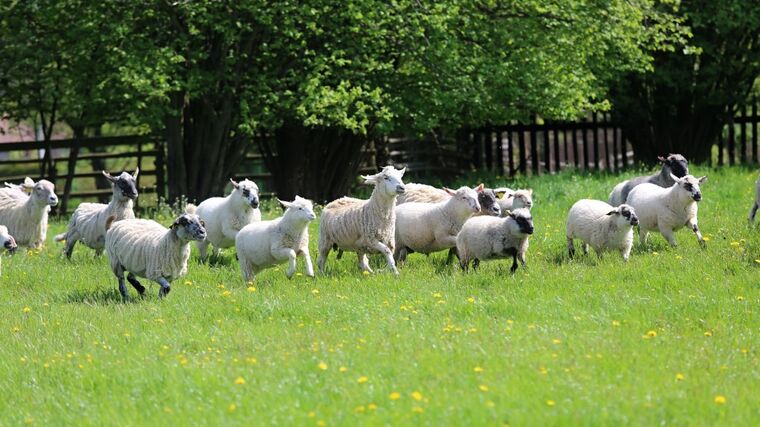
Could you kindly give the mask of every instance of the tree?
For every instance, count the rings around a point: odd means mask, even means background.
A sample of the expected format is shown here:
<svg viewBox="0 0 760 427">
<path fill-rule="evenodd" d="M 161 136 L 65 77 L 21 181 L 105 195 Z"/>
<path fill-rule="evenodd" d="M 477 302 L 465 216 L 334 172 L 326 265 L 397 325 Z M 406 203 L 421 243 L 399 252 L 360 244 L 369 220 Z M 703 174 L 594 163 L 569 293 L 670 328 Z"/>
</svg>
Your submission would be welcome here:
<svg viewBox="0 0 760 427">
<path fill-rule="evenodd" d="M 612 94 L 615 115 L 633 146 L 637 160 L 648 163 L 655 162 L 658 154 L 677 152 L 698 163 L 710 160 L 711 148 L 738 107 L 744 104 L 755 80 L 760 76 L 760 3 L 737 0 L 712 1 L 706 0 L 682 2 L 680 11 L 694 36 L 688 41 L 692 47 L 688 49 L 673 50 L 656 54 L 652 70 L 644 74 L 629 74 L 613 87 Z"/>
</svg>

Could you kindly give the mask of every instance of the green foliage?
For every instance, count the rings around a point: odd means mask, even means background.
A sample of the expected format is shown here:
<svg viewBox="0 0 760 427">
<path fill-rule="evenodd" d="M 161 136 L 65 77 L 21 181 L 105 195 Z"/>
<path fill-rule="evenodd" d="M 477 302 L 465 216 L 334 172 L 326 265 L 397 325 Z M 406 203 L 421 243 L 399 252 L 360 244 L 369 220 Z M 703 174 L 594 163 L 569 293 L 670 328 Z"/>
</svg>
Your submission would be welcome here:
<svg viewBox="0 0 760 427">
<path fill-rule="evenodd" d="M 757 425 L 758 366 L 757 313 L 760 235 L 745 224 L 757 172 L 736 168 L 696 169 L 694 173 L 710 175 L 699 210 L 700 228 L 710 240 L 702 251 L 690 230 L 678 231 L 679 248 L 670 249 L 660 235 L 652 235 L 648 249 L 636 247 L 627 265 L 618 256 L 566 258 L 564 223 L 567 210 L 579 197 L 603 198 L 622 177 L 566 174 L 533 178 L 535 229 L 528 254 L 528 268 L 509 275 L 509 261 L 484 262 L 477 274 L 462 274 L 457 267 L 444 265 L 445 252 L 428 257 L 413 253 L 398 279 L 385 272 L 363 277 L 357 270 L 353 254 L 328 260 L 329 273 L 312 280 L 300 275 L 288 282 L 281 267 L 263 272 L 251 291 L 242 283 L 232 250 L 213 266 L 198 265 L 194 254 L 186 278 L 176 281 L 166 301 L 158 301 L 156 284 L 148 287 L 148 297 L 122 305 L 106 258 L 95 259 L 91 250 L 77 248 L 72 263 L 65 260 L 51 237 L 65 228 L 63 221 L 52 225 L 44 252 L 4 257 L 0 293 L 3 332 L 0 336 L 2 413 L 6 423 L 101 425 L 132 423 L 142 425 L 190 424 L 229 425 L 271 424 L 328 425 L 647 425 Z M 317 223 L 311 226 L 312 254 L 316 251 Z M 278 210 L 269 210 L 265 217 L 279 216 Z M 725 404 L 715 403 L 716 396 L 725 396 Z M 489 184 L 507 184 L 491 177 Z M 382 271 L 381 259 L 372 263 Z"/>
</svg>

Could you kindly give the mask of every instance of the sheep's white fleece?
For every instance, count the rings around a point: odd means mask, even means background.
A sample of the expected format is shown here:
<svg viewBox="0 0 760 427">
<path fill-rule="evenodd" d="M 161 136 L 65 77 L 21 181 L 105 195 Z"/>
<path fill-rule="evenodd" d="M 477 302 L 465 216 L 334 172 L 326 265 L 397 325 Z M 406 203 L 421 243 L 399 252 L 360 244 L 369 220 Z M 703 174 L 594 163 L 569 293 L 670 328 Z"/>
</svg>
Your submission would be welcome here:
<svg viewBox="0 0 760 427">
<path fill-rule="evenodd" d="M 173 231 L 152 220 L 136 219 L 128 219 L 113 223 L 106 233 L 106 250 L 112 264 L 119 263 L 126 270 L 136 275 L 156 281 L 161 277 L 171 282 L 187 273 L 187 261 L 190 255 L 190 242 L 181 240 Z"/>
<path fill-rule="evenodd" d="M 40 247 L 45 243 L 48 226 L 48 215 L 50 208 L 48 204 L 28 194 L 19 187 L 0 188 L 0 223 L 6 225 L 18 244 L 36 248 Z M 44 183 L 52 189 L 54 184 L 42 179 L 39 183 Z"/>
<path fill-rule="evenodd" d="M 197 206 L 197 215 L 204 221 L 207 234 L 206 240 L 197 242 L 201 258 L 205 258 L 208 244 L 213 244 L 215 254 L 221 248 L 228 248 L 235 245 L 235 237 L 240 230 L 247 225 L 261 220 L 261 213 L 259 208 L 253 208 L 248 200 L 243 197 L 240 189 L 235 188 L 227 197 L 213 197 L 205 200 Z M 244 180 L 237 183 L 244 189 L 248 189 L 254 197 L 258 198 L 258 187 L 252 181 Z"/>
<path fill-rule="evenodd" d="M 639 219 L 640 237 L 641 243 L 646 243 L 647 233 L 651 231 L 659 231 L 668 241 L 672 246 L 676 246 L 674 232 L 688 225 L 695 233 L 700 244 L 705 244 L 697 225 L 697 218 L 698 206 L 690 194 L 678 182 L 669 188 L 665 188 L 649 183 L 640 184 L 632 189 L 627 198 L 627 204 L 631 205 L 635 210 Z M 687 180 L 699 190 L 699 181 L 691 175 L 687 175 L 680 180 Z"/>
<path fill-rule="evenodd" d="M 114 216 L 114 222 L 126 219 L 134 219 L 133 201 L 127 198 L 119 200 L 114 197 L 109 204 L 93 203 L 81 203 L 74 212 L 69 222 L 67 232 L 60 234 L 55 237 L 56 242 L 66 240 L 67 244 L 67 248 L 72 247 L 76 241 L 80 241 L 84 244 L 100 253 L 105 248 L 106 221 L 109 217 Z"/>
<path fill-rule="evenodd" d="M 468 202 L 457 197 L 448 196 L 448 200 L 432 203 L 407 203 L 396 206 L 395 238 L 396 242 L 396 260 L 403 259 L 407 248 L 417 252 L 426 254 L 451 248 L 456 247 L 456 237 L 465 221 L 476 213 Z M 457 190 L 457 193 L 461 192 L 473 200 L 479 212 L 477 202 L 478 196 L 475 190 L 465 187 L 466 191 L 462 189 Z"/>
<path fill-rule="evenodd" d="M 752 206 L 749 213 L 749 221 L 754 222 L 757 210 L 760 208 L 760 179 L 758 179 L 755 185 L 755 198 Z"/>
<path fill-rule="evenodd" d="M 521 189 L 514 191 L 508 188 L 504 189 L 500 189 L 500 191 L 506 190 L 502 197 L 497 199 L 497 203 L 499 204 L 501 211 L 501 216 L 504 217 L 508 216 L 508 211 L 515 209 L 523 208 L 532 209 L 533 204 L 532 197 L 532 189 L 527 190 Z"/>
<path fill-rule="evenodd" d="M 457 237 L 457 249 L 460 259 L 460 264 L 465 268 L 471 260 L 481 260 L 505 258 L 512 255 L 511 249 L 516 250 L 516 257 L 525 266 L 525 257 L 529 244 L 529 235 L 522 233 L 515 219 L 511 217 L 474 216 L 465 222 Z M 513 214 L 524 215 L 530 218 L 530 212 L 524 208 L 513 210 Z"/>
<path fill-rule="evenodd" d="M 627 201 L 622 198 L 624 187 L 629 183 L 629 179 L 616 185 L 611 192 L 608 197 L 608 201 L 611 206 L 619 206 Z"/>
<path fill-rule="evenodd" d="M 443 190 L 426 184 L 408 183 L 404 185 L 405 189 L 405 193 L 397 196 L 397 205 L 411 202 L 424 203 L 435 203 L 447 200 L 452 197 Z"/>
<path fill-rule="evenodd" d="M 572 239 L 579 239 L 592 247 L 599 255 L 605 251 L 614 250 L 620 251 L 624 259 L 628 260 L 632 245 L 633 237 L 633 226 L 621 215 L 607 215 L 617 209 L 604 201 L 584 199 L 576 202 L 570 209 L 567 220 L 566 233 L 569 248 L 573 248 Z"/>
</svg>

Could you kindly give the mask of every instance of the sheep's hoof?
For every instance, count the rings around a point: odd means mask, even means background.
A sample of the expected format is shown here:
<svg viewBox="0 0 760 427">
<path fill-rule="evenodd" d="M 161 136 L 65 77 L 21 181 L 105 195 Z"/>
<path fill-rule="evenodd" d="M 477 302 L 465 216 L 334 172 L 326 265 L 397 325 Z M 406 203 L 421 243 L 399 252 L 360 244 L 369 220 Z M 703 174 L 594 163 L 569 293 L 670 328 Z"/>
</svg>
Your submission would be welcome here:
<svg viewBox="0 0 760 427">
<path fill-rule="evenodd" d="M 162 287 L 159 291 L 159 297 L 162 298 L 166 296 L 171 291 L 171 287 L 169 286 L 165 287 Z"/>
</svg>

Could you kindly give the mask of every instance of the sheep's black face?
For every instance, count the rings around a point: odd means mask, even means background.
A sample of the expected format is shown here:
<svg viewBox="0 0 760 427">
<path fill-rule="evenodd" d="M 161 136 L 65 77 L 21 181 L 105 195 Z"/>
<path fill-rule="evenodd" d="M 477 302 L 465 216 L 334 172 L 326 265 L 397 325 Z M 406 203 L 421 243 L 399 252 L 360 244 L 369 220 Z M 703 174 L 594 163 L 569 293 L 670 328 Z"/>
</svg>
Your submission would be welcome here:
<svg viewBox="0 0 760 427">
<path fill-rule="evenodd" d="M 478 193 L 478 201 L 481 207 L 481 213 L 485 215 L 499 216 L 501 212 L 500 206 L 498 204 L 496 200 L 496 196 L 493 190 L 488 189 Z"/>
<path fill-rule="evenodd" d="M 113 183 L 121 192 L 124 197 L 134 200 L 138 197 L 138 193 L 135 181 L 132 176 L 127 174 L 122 174 L 126 176 L 121 176 Z"/>
<path fill-rule="evenodd" d="M 6 250 L 11 253 L 15 252 L 16 251 L 18 247 L 13 237 L 12 236 L 8 236 L 7 240 L 5 241 L 3 245 Z"/>
<path fill-rule="evenodd" d="M 206 232 L 204 223 L 197 215 L 191 214 L 184 214 L 176 219 L 172 227 L 176 232 L 179 237 L 185 240 L 196 240 L 201 241 L 206 238 Z"/>
<path fill-rule="evenodd" d="M 698 185 L 688 181 L 687 181 L 683 183 L 683 188 L 690 193 L 691 196 L 694 201 L 701 201 L 702 197 L 700 189 Z"/>
<path fill-rule="evenodd" d="M 673 174 L 678 177 L 681 178 L 685 176 L 689 173 L 688 166 L 688 162 L 686 158 L 679 154 L 670 154 L 666 159 L 665 163 L 670 169 Z"/>
<path fill-rule="evenodd" d="M 626 205 L 623 205 L 619 208 L 619 212 L 626 221 L 633 226 L 638 225 L 639 221 L 633 209 Z"/>
<path fill-rule="evenodd" d="M 515 211 L 510 214 L 510 217 L 515 220 L 518 225 L 520 232 L 524 234 L 532 235 L 534 231 L 534 227 L 532 217 L 528 212 L 526 215 L 527 209 L 523 208 Z"/>
</svg>

